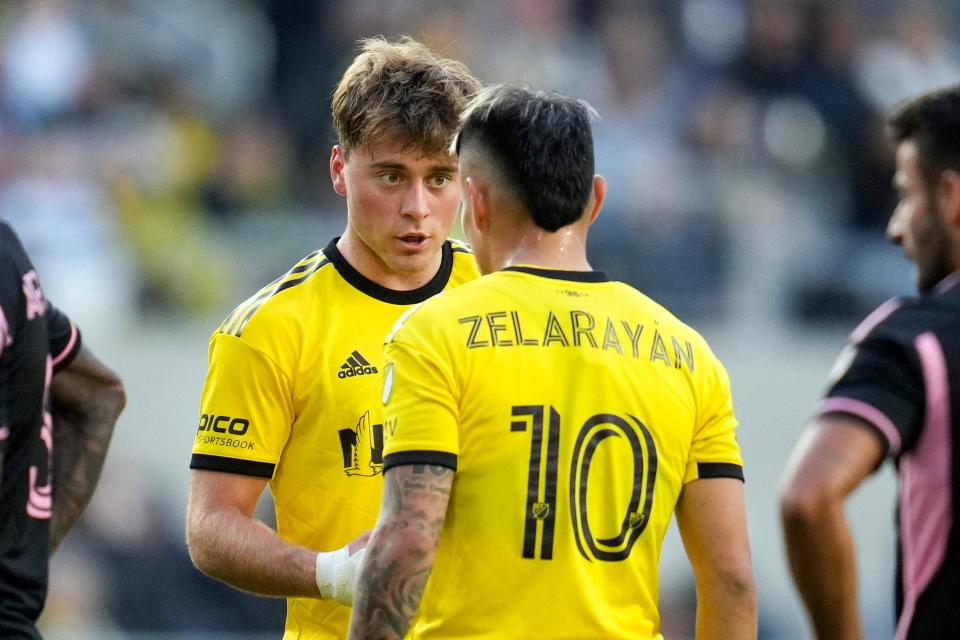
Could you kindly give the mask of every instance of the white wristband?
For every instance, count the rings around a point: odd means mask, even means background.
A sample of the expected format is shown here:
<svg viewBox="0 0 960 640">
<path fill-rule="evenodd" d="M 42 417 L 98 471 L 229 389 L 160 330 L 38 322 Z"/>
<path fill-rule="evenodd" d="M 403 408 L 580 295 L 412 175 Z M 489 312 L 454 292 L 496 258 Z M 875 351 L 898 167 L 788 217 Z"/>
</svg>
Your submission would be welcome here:
<svg viewBox="0 0 960 640">
<path fill-rule="evenodd" d="M 359 570 L 365 549 L 360 550 L 351 556 L 347 546 L 331 552 L 319 552 L 316 557 L 316 580 L 322 599 L 332 599 L 347 606 L 352 606 Z"/>
</svg>

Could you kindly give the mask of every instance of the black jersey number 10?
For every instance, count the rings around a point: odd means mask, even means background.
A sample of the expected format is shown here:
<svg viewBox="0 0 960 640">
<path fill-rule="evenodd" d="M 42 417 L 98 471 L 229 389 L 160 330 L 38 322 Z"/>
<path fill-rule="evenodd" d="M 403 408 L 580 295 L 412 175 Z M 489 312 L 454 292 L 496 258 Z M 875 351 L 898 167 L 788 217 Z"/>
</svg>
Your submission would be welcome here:
<svg viewBox="0 0 960 640">
<path fill-rule="evenodd" d="M 602 413 L 588 418 L 579 429 L 569 464 L 569 492 L 571 523 L 578 550 L 587 560 L 620 561 L 628 558 L 635 543 L 647 525 L 651 511 L 657 468 L 657 456 L 654 442 L 647 427 L 637 417 Z M 522 557 L 535 559 L 538 533 L 540 540 L 540 559 L 552 560 L 556 512 L 561 416 L 554 407 L 542 405 L 518 405 L 512 407 L 511 432 L 524 432 L 531 428 L 531 447 Z M 611 538 L 597 539 L 591 531 L 587 510 L 587 490 L 593 456 L 599 444 L 608 437 L 624 437 L 629 444 L 634 461 L 631 495 L 619 533 Z M 541 477 L 546 472 L 541 492 Z M 546 452 L 544 457 L 544 439 L 546 437 Z"/>
</svg>

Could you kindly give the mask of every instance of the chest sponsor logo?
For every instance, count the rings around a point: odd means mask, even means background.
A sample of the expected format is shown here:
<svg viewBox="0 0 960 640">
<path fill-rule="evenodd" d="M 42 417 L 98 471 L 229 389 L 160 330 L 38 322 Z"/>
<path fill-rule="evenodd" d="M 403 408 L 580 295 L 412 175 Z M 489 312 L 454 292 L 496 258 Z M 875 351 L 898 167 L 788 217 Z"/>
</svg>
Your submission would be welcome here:
<svg viewBox="0 0 960 640">
<path fill-rule="evenodd" d="M 342 379 L 378 373 L 378 369 L 368 361 L 355 349 L 341 366 L 338 372 L 338 378 Z"/>
<path fill-rule="evenodd" d="M 360 476 L 371 477 L 383 473 L 383 424 L 371 424 L 369 411 L 362 415 L 355 428 L 346 428 L 338 431 L 342 449 L 344 471 L 347 476 Z"/>
</svg>

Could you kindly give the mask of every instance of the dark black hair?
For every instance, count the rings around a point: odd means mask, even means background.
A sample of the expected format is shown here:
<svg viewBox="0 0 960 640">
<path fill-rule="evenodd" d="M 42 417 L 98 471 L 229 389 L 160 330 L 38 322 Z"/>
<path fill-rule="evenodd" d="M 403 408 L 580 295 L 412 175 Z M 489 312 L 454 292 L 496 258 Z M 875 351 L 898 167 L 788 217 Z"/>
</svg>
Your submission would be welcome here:
<svg viewBox="0 0 960 640">
<path fill-rule="evenodd" d="M 574 222 L 583 214 L 591 192 L 594 174 L 594 158 L 591 125 L 592 108 L 584 102 L 553 92 L 536 91 L 524 85 L 506 84 L 493 86 L 482 91 L 468 105 L 461 119 L 461 128 L 453 146 L 458 154 L 464 145 L 480 144 L 500 167 L 502 178 L 519 197 L 537 226 L 551 232 Z"/>
<path fill-rule="evenodd" d="M 960 170 L 960 84 L 926 93 L 899 106 L 890 117 L 887 124 L 889 134 L 896 144 L 909 140 L 917 146 L 919 167 L 928 183 L 933 184 L 944 170 L 951 169 Z"/>
</svg>

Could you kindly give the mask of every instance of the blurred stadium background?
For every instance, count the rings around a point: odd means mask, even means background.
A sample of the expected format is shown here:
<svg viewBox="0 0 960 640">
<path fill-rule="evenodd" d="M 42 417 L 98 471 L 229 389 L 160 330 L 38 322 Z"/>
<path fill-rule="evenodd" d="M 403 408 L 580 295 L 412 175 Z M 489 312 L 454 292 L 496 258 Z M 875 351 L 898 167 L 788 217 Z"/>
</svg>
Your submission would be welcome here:
<svg viewBox="0 0 960 640">
<path fill-rule="evenodd" d="M 52 564 L 52 587 L 42 626 L 48 638 L 205 638 L 280 637 L 283 601 L 246 597 L 193 571 L 182 540 L 189 460 L 210 332 L 232 306 L 343 228 L 343 206 L 330 187 L 326 160 L 335 138 L 328 119 L 331 90 L 362 36 L 409 34 L 468 64 L 484 82 L 521 80 L 585 98 L 601 112 L 596 128 L 597 167 L 610 181 L 609 201 L 592 234 L 594 264 L 662 301 L 707 336 L 731 373 L 746 463 L 748 502 L 763 638 L 803 638 L 808 634 L 782 555 L 775 491 L 786 458 L 846 336 L 860 317 L 888 296 L 913 291 L 911 266 L 881 233 L 893 203 L 891 150 L 882 135 L 882 113 L 907 96 L 960 79 L 959 6 L 950 2 L 859 0 L 460 0 L 7 0 L 0 5 L 0 215 L 18 229 L 40 272 L 48 295 L 80 324 L 88 344 L 124 377 L 129 396 L 96 497 Z M 893 478 L 886 468 L 852 500 L 868 638 L 892 636 Z M 668 638 L 692 637 L 692 579 L 675 533 L 664 550 L 662 602 Z"/>
</svg>

